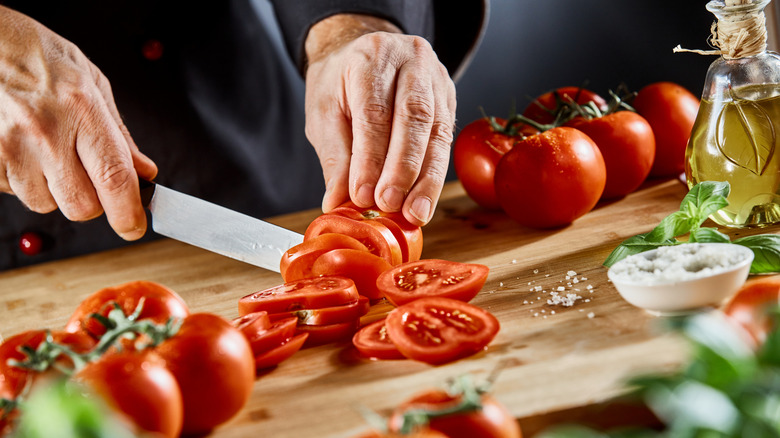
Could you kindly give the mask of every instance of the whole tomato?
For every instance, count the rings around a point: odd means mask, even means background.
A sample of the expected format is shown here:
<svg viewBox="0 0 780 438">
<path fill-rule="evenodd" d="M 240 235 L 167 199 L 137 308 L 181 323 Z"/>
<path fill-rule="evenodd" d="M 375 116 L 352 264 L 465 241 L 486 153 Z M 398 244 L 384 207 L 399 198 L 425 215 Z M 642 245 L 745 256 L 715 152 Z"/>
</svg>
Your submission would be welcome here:
<svg viewBox="0 0 780 438">
<path fill-rule="evenodd" d="M 481 397 L 481 409 L 474 410 L 442 416 L 434 416 L 429 419 L 427 427 L 432 430 L 441 432 L 450 438 L 470 438 L 474 437 L 487 438 L 520 438 L 522 434 L 518 423 L 508 410 L 493 397 L 484 393 Z M 394 412 L 390 420 L 390 429 L 396 431 L 401 427 L 403 412 L 420 409 L 434 412 L 448 409 L 460 403 L 462 395 L 451 395 L 446 391 L 439 389 L 431 389 L 420 393 L 399 406 Z"/>
<path fill-rule="evenodd" d="M 648 176 L 655 156 L 655 140 L 651 126 L 643 117 L 636 113 L 629 111 L 619 111 L 601 117 L 589 119 L 578 117 L 570 121 L 566 125 L 582 131 L 596 143 L 603 157 L 606 167 L 606 183 L 601 198 L 606 199 L 622 197 L 636 190 Z"/>
<path fill-rule="evenodd" d="M 760 346 L 766 340 L 767 334 L 773 329 L 773 321 L 768 312 L 772 308 L 780 304 L 780 274 L 766 277 L 758 277 L 747 281 L 729 301 L 724 308 L 724 312 L 730 320 L 745 329 L 754 347 Z"/>
<path fill-rule="evenodd" d="M 207 432 L 234 416 L 243 406 L 248 399 L 253 387 L 255 374 L 254 360 L 251 347 L 245 336 L 228 321 L 216 315 L 207 313 L 197 313 L 187 317 L 176 334 L 160 344 L 154 350 L 165 362 L 167 367 L 175 377 L 181 391 L 184 413 L 182 434 L 199 434 Z"/>
<path fill-rule="evenodd" d="M 150 319 L 154 322 L 160 324 L 165 323 L 170 317 L 182 319 L 189 315 L 189 309 L 185 302 L 176 292 L 161 284 L 149 281 L 133 281 L 119 285 L 103 288 L 84 299 L 74 312 L 66 325 L 65 330 L 72 333 L 82 331 L 98 338 L 105 332 L 105 327 L 96 319 L 91 316 L 95 313 L 105 316 L 113 309 L 113 304 L 117 303 L 126 315 L 132 315 L 143 298 L 143 307 L 138 319 Z"/>
<path fill-rule="evenodd" d="M 89 363 L 74 376 L 76 380 L 84 383 L 105 400 L 107 404 L 133 421 L 142 431 L 156 433 L 163 437 L 174 438 L 179 436 L 182 427 L 183 415 L 182 396 L 176 380 L 161 358 L 149 350 L 140 352 L 126 351 L 106 355 L 95 361 Z"/>
<path fill-rule="evenodd" d="M 550 124 L 554 122 L 560 110 L 565 107 L 573 101 L 580 105 L 584 105 L 593 102 L 602 111 L 607 108 L 607 103 L 601 96 L 594 92 L 581 87 L 570 86 L 566 86 L 543 94 L 538 97 L 527 106 L 523 112 L 523 116 L 542 124 Z"/>
<path fill-rule="evenodd" d="M 603 157 L 597 146 L 587 135 L 576 129 L 568 127 L 558 127 L 530 137 L 516 144 L 497 164 L 495 179 L 495 189 L 502 208 L 510 217 L 522 225 L 535 228 L 550 228 L 566 225 L 588 212 L 595 206 L 602 194 L 606 183 L 606 169 Z"/>
<path fill-rule="evenodd" d="M 506 120 L 499 118 L 491 118 L 485 117 L 472 122 L 464 127 L 457 136 L 453 148 L 453 155 L 455 172 L 468 196 L 483 208 L 496 210 L 500 209 L 493 182 L 494 178 L 496 165 L 503 155 L 510 150 L 516 141 L 521 140 L 527 136 L 537 134 L 538 130 L 528 125 L 522 125 L 511 127 L 506 127 Z"/>
<path fill-rule="evenodd" d="M 684 171 L 685 151 L 699 108 L 699 100 L 687 89 L 677 84 L 669 82 L 658 82 L 646 86 L 639 91 L 632 104 L 636 111 L 648 121 L 653 130 L 656 146 L 656 155 L 649 175 L 657 177 L 676 176 Z"/>
</svg>

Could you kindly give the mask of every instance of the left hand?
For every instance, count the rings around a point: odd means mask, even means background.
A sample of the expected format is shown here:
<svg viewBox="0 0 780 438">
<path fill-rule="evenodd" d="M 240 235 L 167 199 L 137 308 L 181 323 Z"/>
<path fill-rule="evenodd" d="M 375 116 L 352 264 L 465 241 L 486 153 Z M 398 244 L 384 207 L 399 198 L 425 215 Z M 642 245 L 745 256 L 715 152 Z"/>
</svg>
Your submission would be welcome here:
<svg viewBox="0 0 780 438">
<path fill-rule="evenodd" d="M 361 207 L 376 206 L 385 212 L 401 211 L 411 223 L 422 226 L 431 219 L 445 181 L 455 121 L 456 97 L 454 83 L 427 41 L 420 37 L 402 34 L 392 25 L 382 19 L 357 15 L 337 15 L 321 21 L 312 28 L 306 42 L 306 50 L 309 62 L 306 77 L 306 134 L 319 156 L 327 188 L 321 209 L 326 213 L 349 199 Z"/>
</svg>

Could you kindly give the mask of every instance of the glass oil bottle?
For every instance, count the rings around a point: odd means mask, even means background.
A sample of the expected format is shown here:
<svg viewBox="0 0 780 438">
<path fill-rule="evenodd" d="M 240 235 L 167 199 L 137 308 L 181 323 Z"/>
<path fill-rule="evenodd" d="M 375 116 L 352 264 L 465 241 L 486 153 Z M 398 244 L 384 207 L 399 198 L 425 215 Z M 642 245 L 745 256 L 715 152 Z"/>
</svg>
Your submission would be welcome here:
<svg viewBox="0 0 780 438">
<path fill-rule="evenodd" d="M 780 223 L 780 117 L 780 56 L 766 50 L 766 34 L 764 9 L 770 0 L 714 0 L 707 3 L 707 9 L 718 17 L 717 35 L 713 29 L 712 44 L 719 48 L 720 58 L 711 64 L 707 73 L 698 115 L 693 127 L 686 153 L 686 178 L 689 188 L 701 181 L 729 181 L 731 188 L 728 206 L 715 213 L 710 219 L 721 225 L 729 227 L 757 227 Z"/>
</svg>

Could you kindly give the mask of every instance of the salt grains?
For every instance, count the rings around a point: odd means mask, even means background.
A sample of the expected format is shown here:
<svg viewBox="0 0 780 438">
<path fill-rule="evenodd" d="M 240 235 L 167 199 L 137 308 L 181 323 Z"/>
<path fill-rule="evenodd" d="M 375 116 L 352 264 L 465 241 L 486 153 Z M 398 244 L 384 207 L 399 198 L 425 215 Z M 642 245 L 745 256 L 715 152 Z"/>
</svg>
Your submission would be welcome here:
<svg viewBox="0 0 780 438">
<path fill-rule="evenodd" d="M 721 246 L 712 246 L 694 243 L 682 245 L 665 246 L 652 253 L 642 253 L 630 256 L 622 260 L 611 267 L 611 274 L 613 279 L 631 283 L 639 283 L 649 285 L 676 282 L 709 276 L 728 269 L 744 261 L 747 257 L 744 251 L 740 251 L 727 245 Z"/>
</svg>

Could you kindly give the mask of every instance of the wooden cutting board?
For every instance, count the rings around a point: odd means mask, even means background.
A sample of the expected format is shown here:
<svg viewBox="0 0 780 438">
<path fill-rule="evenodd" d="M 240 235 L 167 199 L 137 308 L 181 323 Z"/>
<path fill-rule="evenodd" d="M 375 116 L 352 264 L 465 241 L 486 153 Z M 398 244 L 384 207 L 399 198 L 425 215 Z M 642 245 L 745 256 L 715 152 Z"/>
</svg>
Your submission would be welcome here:
<svg viewBox="0 0 780 438">
<path fill-rule="evenodd" d="M 484 211 L 468 198 L 457 182 L 447 184 L 433 221 L 424 228 L 424 257 L 487 264 L 491 270 L 487 283 L 472 303 L 491 310 L 501 322 L 501 330 L 486 352 L 448 365 L 436 367 L 412 361 L 369 361 L 359 358 L 349 342 L 306 349 L 257 379 L 251 399 L 236 417 L 213 432 L 215 437 L 350 437 L 368 429 L 357 407 L 362 406 L 383 414 L 424 387 L 441 386 L 448 378 L 471 372 L 480 380 L 501 364 L 504 368 L 495 385 L 494 394 L 518 419 L 600 402 L 625 392 L 624 380 L 639 373 L 674 369 L 687 357 L 684 342 L 657 329 L 658 319 L 626 303 L 608 281 L 602 263 L 614 247 L 627 237 L 652 229 L 663 217 L 676 210 L 687 189 L 677 180 L 651 182 L 624 199 L 603 203 L 569 227 L 540 231 L 521 227 L 502 213 Z M 168 239 L 92 255 L 0 273 L 0 332 L 4 337 L 32 328 L 61 328 L 82 298 L 103 287 L 141 279 L 156 281 L 171 287 L 184 297 L 193 311 L 209 311 L 231 319 L 237 316 L 237 300 L 244 295 L 282 283 L 279 275 Z M 270 219 L 274 223 L 302 232 L 319 211 L 312 210 Z M 549 292 L 558 288 L 581 295 L 572 307 L 547 304 Z M 375 305 L 366 320 L 376 319 L 391 308 L 386 304 Z"/>
</svg>

